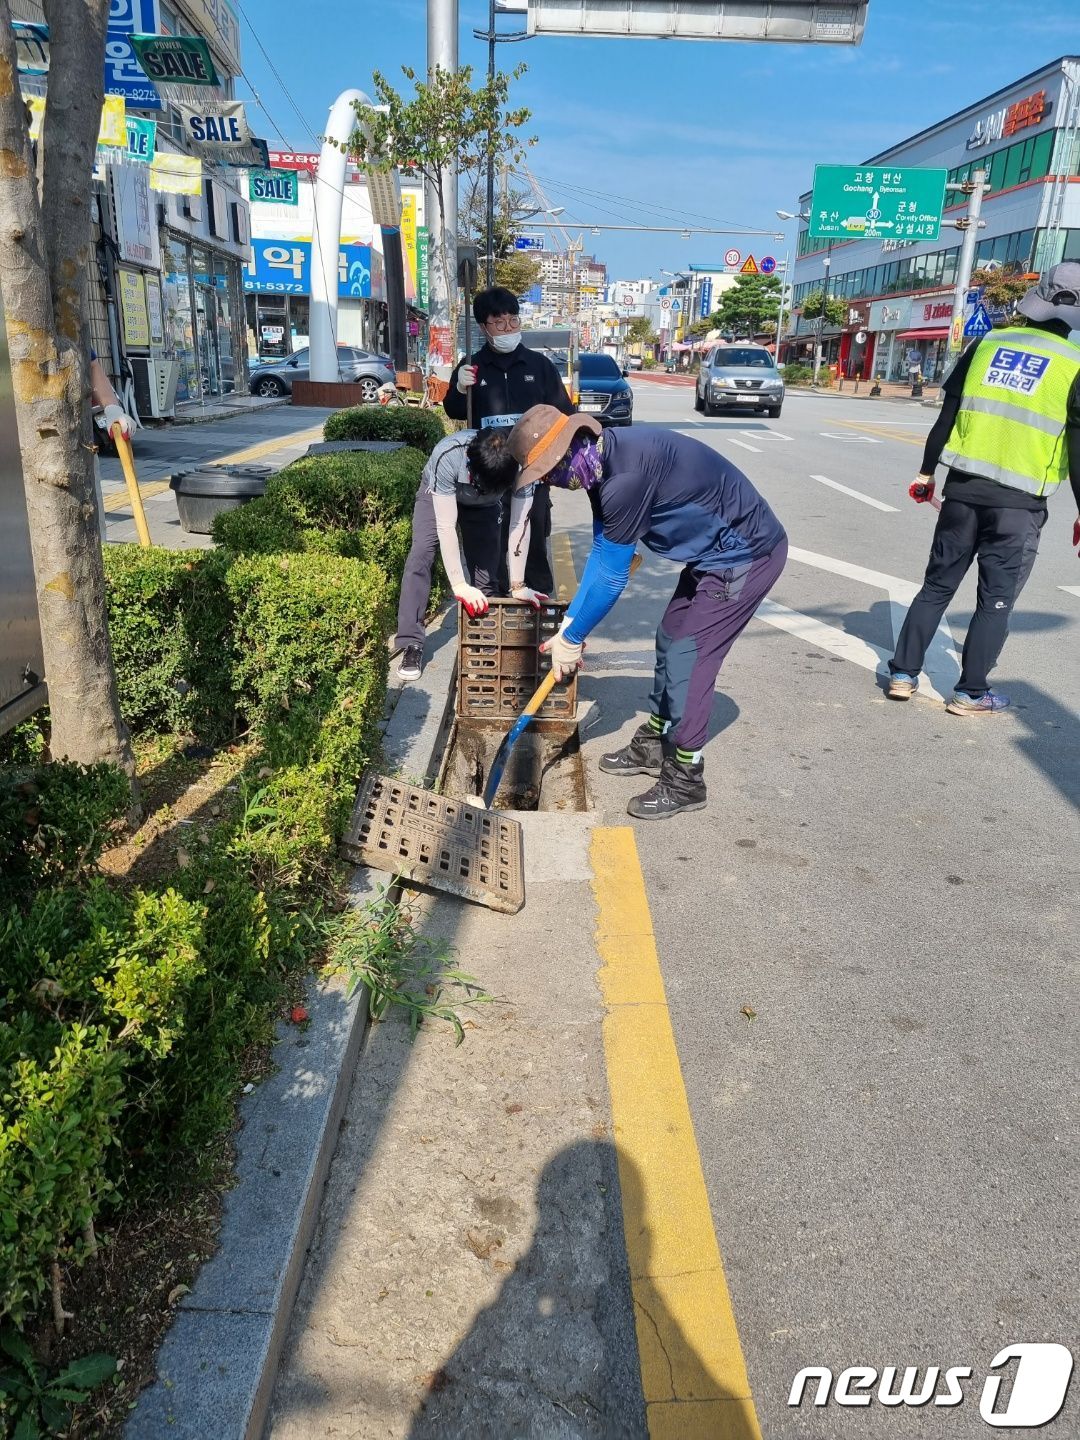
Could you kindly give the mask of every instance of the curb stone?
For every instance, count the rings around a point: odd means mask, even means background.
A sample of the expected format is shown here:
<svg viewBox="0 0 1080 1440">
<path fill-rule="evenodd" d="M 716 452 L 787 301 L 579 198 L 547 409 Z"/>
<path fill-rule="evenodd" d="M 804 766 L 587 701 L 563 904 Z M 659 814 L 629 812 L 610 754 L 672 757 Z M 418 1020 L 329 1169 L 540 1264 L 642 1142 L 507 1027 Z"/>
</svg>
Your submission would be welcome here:
<svg viewBox="0 0 1080 1440">
<path fill-rule="evenodd" d="M 157 1354 L 157 1378 L 142 1392 L 124 1429 L 125 1440 L 256 1440 L 262 1435 L 295 1300 L 367 1023 L 366 991 L 347 1001 L 341 980 L 323 984 L 310 980 L 305 999 L 311 1022 L 306 1032 L 282 1023 L 274 1051 L 275 1073 L 241 1101 L 236 1146 L 236 1186 L 224 1196 L 224 1214 L 217 1252 L 200 1270 Z M 418 683 L 390 688 L 383 740 L 388 764 L 410 775 L 433 779 L 450 720 L 456 650 L 456 605 L 436 620 L 428 632 L 431 656 Z M 384 876 L 359 868 L 349 884 L 349 904 L 360 906 L 375 894 Z"/>
</svg>

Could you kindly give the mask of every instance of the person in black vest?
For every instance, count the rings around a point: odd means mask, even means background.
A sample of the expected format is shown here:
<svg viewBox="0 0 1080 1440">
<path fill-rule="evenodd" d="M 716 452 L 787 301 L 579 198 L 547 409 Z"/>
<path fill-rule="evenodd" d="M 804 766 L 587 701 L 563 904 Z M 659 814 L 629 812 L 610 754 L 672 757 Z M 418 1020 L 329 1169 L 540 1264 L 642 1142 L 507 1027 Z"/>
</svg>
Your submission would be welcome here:
<svg viewBox="0 0 1080 1440">
<path fill-rule="evenodd" d="M 509 290 L 497 286 L 480 291 L 474 298 L 473 313 L 486 341 L 470 360 L 460 362 L 453 372 L 444 405 L 448 417 L 461 421 L 469 419 L 467 397 L 472 390 L 471 424 L 480 431 L 493 426 L 512 427 L 525 412 L 538 404 L 550 405 L 568 415 L 575 410 L 556 366 L 545 356 L 523 345 L 518 299 Z M 550 549 L 550 496 L 546 487 L 540 486 L 534 502 L 525 577 L 526 587 L 540 596 L 548 597 L 554 588 Z M 506 559 L 509 542 L 509 506 L 503 507 L 503 568 L 500 578 L 504 592 L 510 587 Z"/>
</svg>

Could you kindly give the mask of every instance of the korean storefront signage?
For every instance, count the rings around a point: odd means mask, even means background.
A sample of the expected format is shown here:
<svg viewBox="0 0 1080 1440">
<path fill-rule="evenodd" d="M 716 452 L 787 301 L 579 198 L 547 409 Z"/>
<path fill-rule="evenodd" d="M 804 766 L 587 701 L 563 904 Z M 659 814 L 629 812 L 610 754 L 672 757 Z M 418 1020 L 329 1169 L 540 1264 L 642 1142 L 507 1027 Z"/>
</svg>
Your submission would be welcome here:
<svg viewBox="0 0 1080 1440">
<path fill-rule="evenodd" d="M 160 254 L 155 209 L 150 192 L 150 171 L 146 166 L 109 166 L 108 172 L 116 218 L 116 241 L 121 259 L 150 268 L 157 268 Z"/>
<path fill-rule="evenodd" d="M 200 36 L 162 36 L 154 34 L 132 34 L 131 42 L 139 62 L 149 78 L 167 97 L 173 94 L 177 88 L 217 86 L 219 81 L 207 41 Z"/>
<path fill-rule="evenodd" d="M 870 308 L 868 327 L 871 331 L 877 332 L 896 331 L 906 329 L 911 315 L 912 303 L 910 296 L 892 300 L 874 301 Z"/>
<path fill-rule="evenodd" d="M 868 302 L 854 302 L 848 304 L 846 318 L 843 329 L 848 332 L 857 332 L 865 329 L 869 326 L 870 306 Z"/>
<path fill-rule="evenodd" d="M 403 193 L 401 197 L 401 213 L 400 230 L 406 257 L 407 266 L 412 285 L 407 285 L 407 296 L 412 299 L 416 297 L 417 265 L 418 254 L 417 245 L 417 206 L 415 193 Z"/>
<path fill-rule="evenodd" d="M 137 59 L 132 43 L 133 33 L 155 34 L 160 28 L 158 0 L 110 0 L 105 52 L 105 93 L 122 95 L 131 108 L 161 110 L 161 98 Z"/>
<path fill-rule="evenodd" d="M 430 232 L 426 226 L 418 227 L 417 236 L 417 299 L 419 307 L 426 312 L 429 308 L 430 258 Z"/>
<path fill-rule="evenodd" d="M 150 328 L 146 297 L 146 286 L 144 277 L 138 272 L 121 268 L 117 270 L 118 294 L 125 342 L 128 347 L 148 348 L 150 343 Z"/>
<path fill-rule="evenodd" d="M 197 107 L 181 104 L 176 106 L 185 136 L 196 152 L 226 164 L 264 166 L 267 155 L 263 142 L 255 139 L 250 131 L 243 102 L 214 100 Z"/>
<path fill-rule="evenodd" d="M 912 301 L 908 329 L 938 329 L 949 326 L 952 318 L 953 301 L 951 296 L 927 301 L 916 299 Z"/>
<path fill-rule="evenodd" d="M 240 25 L 236 12 L 227 0 L 186 0 L 186 9 L 191 15 L 200 34 L 205 36 L 224 59 L 230 71 L 240 73 Z"/>
<path fill-rule="evenodd" d="M 251 169 L 248 176 L 249 200 L 254 203 L 270 203 L 297 206 L 299 198 L 299 174 L 297 170 L 274 169 Z"/>
<path fill-rule="evenodd" d="M 244 272 L 244 291 L 249 292 L 310 295 L 311 242 L 306 240 L 272 240 L 256 238 L 252 240 L 252 258 Z M 339 250 L 338 267 L 339 297 L 369 298 L 373 295 L 371 246 L 355 244 L 342 244 Z"/>
<path fill-rule="evenodd" d="M 816 168 L 808 231 L 812 238 L 916 238 L 931 240 L 938 238 L 948 173 L 945 169 L 854 167 L 820 165 Z"/>
<path fill-rule="evenodd" d="M 1045 90 L 1041 90 L 1029 96 L 991 113 L 979 121 L 967 142 L 967 149 L 978 149 L 1014 135 L 1023 130 L 1040 126 L 1052 109 L 1052 103 L 1047 99 Z"/>
<path fill-rule="evenodd" d="M 151 345 L 162 345 L 164 341 L 164 322 L 161 283 L 156 277 L 146 276 L 146 285 L 147 306 L 149 322 L 150 340 Z"/>
</svg>

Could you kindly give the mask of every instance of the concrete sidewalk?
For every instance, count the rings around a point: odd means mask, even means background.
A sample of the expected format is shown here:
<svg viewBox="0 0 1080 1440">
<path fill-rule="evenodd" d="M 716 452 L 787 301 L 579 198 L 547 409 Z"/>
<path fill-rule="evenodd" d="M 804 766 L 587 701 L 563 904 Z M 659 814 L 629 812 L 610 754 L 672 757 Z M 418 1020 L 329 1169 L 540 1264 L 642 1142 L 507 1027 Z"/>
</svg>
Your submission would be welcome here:
<svg viewBox="0 0 1080 1440">
<path fill-rule="evenodd" d="M 175 498 L 169 487 L 169 478 L 178 471 L 196 469 L 205 465 L 264 464 L 278 470 L 303 454 L 311 443 L 321 440 L 323 424 L 333 410 L 264 404 L 261 408 L 237 407 L 228 420 L 218 415 L 199 423 L 138 430 L 133 441 L 135 467 L 153 542 L 171 548 L 206 548 L 211 544 L 210 537 L 185 533 L 180 527 Z M 119 459 L 99 455 L 98 466 L 101 480 L 108 541 L 136 542 L 137 537 L 129 499 Z"/>
</svg>

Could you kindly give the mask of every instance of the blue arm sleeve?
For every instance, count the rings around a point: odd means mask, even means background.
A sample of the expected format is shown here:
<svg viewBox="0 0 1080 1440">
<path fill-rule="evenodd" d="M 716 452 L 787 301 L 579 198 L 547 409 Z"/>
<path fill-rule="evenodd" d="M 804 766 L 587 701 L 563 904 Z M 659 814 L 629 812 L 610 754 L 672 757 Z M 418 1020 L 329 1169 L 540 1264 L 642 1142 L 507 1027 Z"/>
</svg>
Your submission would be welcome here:
<svg viewBox="0 0 1080 1440">
<path fill-rule="evenodd" d="M 571 618 L 564 633 L 569 641 L 580 643 L 600 623 L 613 607 L 627 582 L 636 545 L 617 544 L 594 532 L 594 542 L 577 593 L 567 609 Z"/>
</svg>

